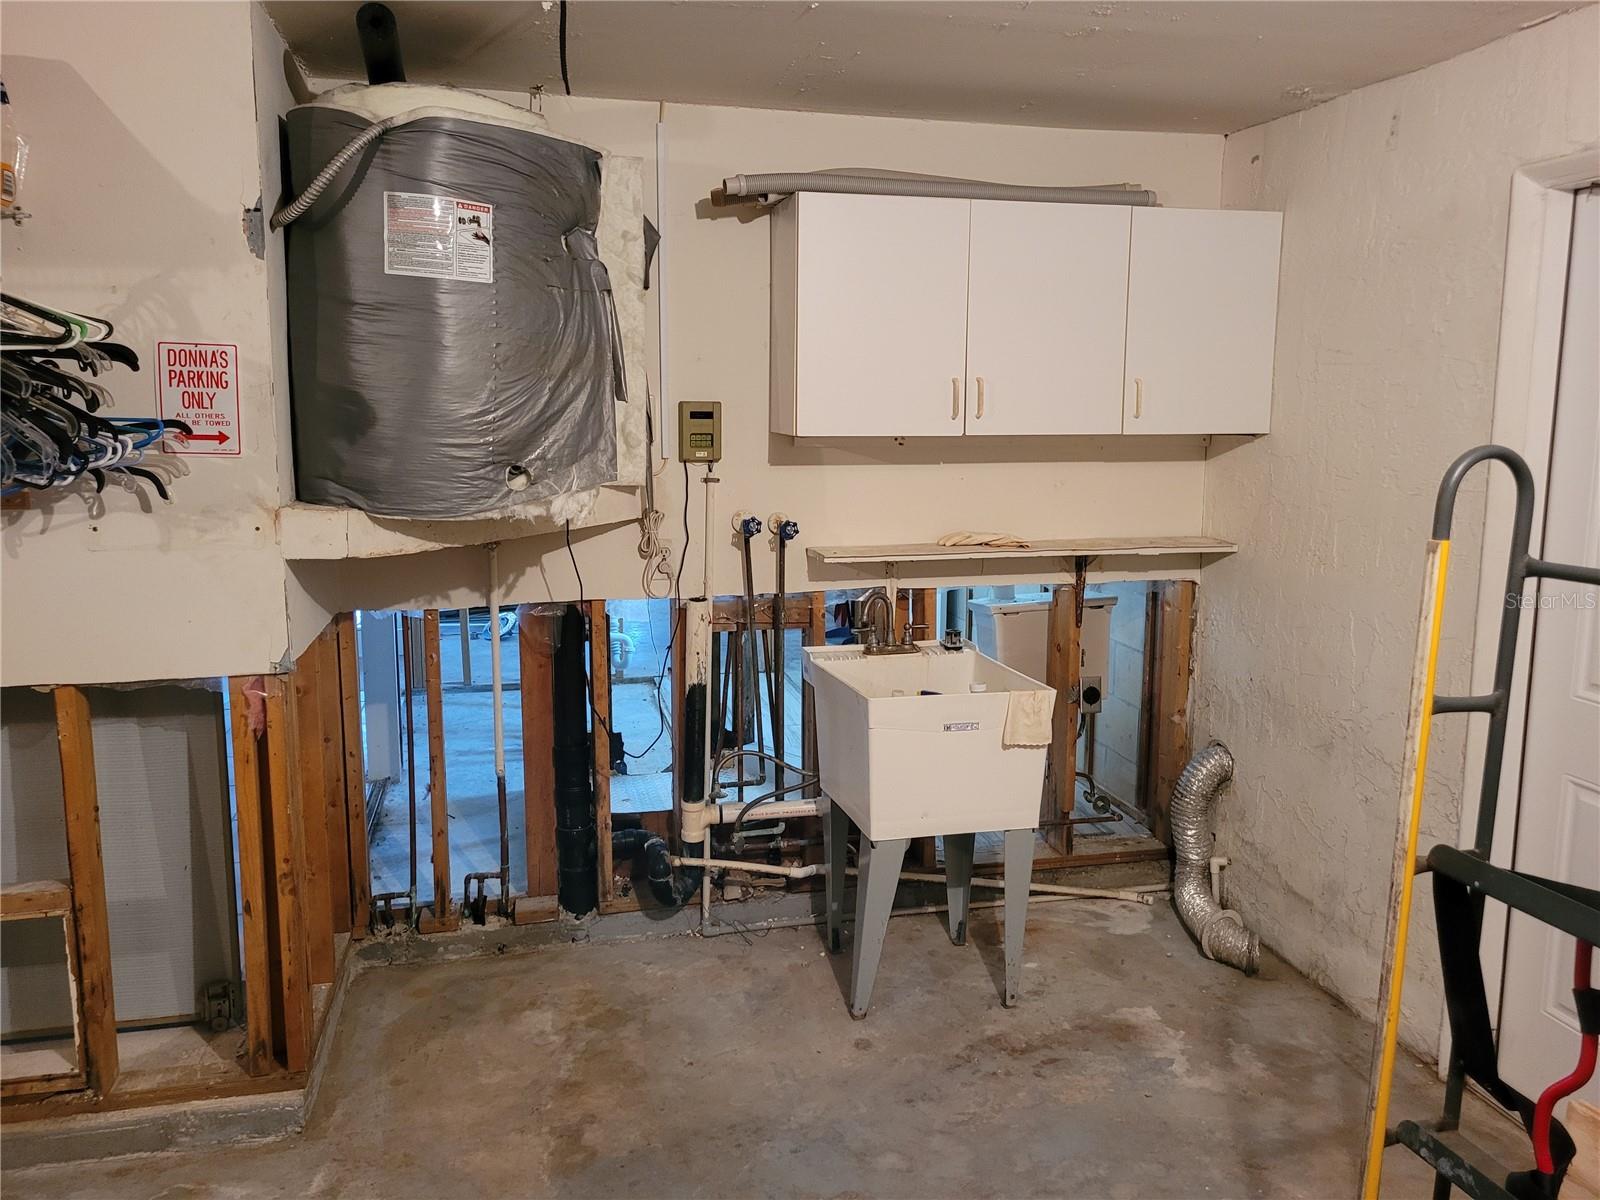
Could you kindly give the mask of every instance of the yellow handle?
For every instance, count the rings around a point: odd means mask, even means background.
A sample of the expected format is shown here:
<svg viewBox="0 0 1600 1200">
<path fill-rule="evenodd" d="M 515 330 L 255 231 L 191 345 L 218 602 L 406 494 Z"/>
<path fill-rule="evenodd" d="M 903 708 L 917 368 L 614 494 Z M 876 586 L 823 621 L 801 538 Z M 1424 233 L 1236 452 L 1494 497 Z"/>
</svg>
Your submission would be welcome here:
<svg viewBox="0 0 1600 1200">
<path fill-rule="evenodd" d="M 979 376 L 976 380 L 977 386 L 977 404 L 976 415 L 977 419 L 983 419 L 985 408 L 985 381 L 983 377 Z"/>
<path fill-rule="evenodd" d="M 1430 542 L 1414 670 L 1406 746 L 1401 819 L 1392 871 L 1389 919 L 1385 961 L 1379 984 L 1381 1031 L 1376 1043 L 1368 1103 L 1368 1147 L 1361 1192 L 1363 1200 L 1378 1200 L 1400 1020 L 1403 981 L 1434 696 L 1450 543 L 1445 540 Z"/>
<path fill-rule="evenodd" d="M 958 420 L 960 416 L 960 393 L 961 385 L 958 377 L 952 377 L 952 392 L 951 415 L 951 420 Z"/>
</svg>

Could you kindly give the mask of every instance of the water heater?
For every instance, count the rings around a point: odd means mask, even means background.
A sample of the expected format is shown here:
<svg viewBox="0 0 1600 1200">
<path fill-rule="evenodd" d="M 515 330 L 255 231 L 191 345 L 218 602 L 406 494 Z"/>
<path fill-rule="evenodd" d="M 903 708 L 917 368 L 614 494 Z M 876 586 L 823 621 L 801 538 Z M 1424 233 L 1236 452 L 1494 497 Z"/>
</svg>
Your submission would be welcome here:
<svg viewBox="0 0 1600 1200">
<path fill-rule="evenodd" d="M 310 205 L 287 225 L 287 292 L 296 488 L 301 501 L 354 507 L 383 516 L 440 519 L 478 517 L 617 480 L 616 403 L 627 398 L 615 307 L 597 243 L 604 153 L 551 132 L 541 116 L 470 92 L 394 82 L 341 87 L 291 110 L 286 118 L 291 196 L 299 196 L 352 142 L 381 122 L 388 126 L 341 165 Z"/>
</svg>

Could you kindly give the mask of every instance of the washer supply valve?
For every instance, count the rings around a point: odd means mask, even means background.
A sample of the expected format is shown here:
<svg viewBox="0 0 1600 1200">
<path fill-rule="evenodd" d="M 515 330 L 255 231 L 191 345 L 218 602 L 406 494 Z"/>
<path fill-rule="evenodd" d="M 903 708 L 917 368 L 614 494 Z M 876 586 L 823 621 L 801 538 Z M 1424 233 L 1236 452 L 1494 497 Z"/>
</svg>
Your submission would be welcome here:
<svg viewBox="0 0 1600 1200">
<path fill-rule="evenodd" d="M 759 535 L 763 530 L 763 524 L 760 518 L 741 509 L 733 515 L 733 525 L 735 532 L 748 541 Z"/>
<path fill-rule="evenodd" d="M 797 522 L 790 519 L 784 513 L 773 513 L 767 526 L 777 537 L 780 542 L 786 543 L 798 537 L 800 530 Z"/>
</svg>

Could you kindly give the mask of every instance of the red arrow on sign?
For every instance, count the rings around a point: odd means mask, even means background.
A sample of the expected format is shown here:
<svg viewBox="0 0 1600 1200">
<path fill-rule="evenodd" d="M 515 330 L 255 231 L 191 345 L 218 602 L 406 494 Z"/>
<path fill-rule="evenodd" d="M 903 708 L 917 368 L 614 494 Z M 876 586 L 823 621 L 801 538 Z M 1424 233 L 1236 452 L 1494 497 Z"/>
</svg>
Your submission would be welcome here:
<svg viewBox="0 0 1600 1200">
<path fill-rule="evenodd" d="M 220 445 L 224 444 L 230 440 L 228 436 L 225 432 L 220 432 L 213 434 L 191 434 L 186 437 L 185 441 L 215 441 Z"/>
</svg>

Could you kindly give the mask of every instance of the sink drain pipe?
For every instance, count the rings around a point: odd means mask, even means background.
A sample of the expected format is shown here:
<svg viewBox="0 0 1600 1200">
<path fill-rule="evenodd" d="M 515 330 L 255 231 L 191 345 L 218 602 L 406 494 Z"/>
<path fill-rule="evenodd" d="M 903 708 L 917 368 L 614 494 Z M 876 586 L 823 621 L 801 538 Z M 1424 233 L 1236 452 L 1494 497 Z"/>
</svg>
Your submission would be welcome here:
<svg viewBox="0 0 1600 1200">
<path fill-rule="evenodd" d="M 703 597 L 685 600 L 680 624 L 684 650 L 684 681 L 681 742 L 676 752 L 681 766 L 681 795 L 678 806 L 679 829 L 685 855 L 673 855 L 664 838 L 644 829 L 619 829 L 612 832 L 613 856 L 643 860 L 652 894 L 661 905 L 677 909 L 692 899 L 705 880 L 705 870 L 690 857 L 693 851 L 703 863 L 711 854 L 711 824 L 706 817 L 715 815 L 717 806 L 707 804 L 710 725 L 709 698 L 711 618 L 711 601 Z"/>
<path fill-rule="evenodd" d="M 1170 814 L 1176 860 L 1173 879 L 1174 902 L 1182 922 L 1197 939 L 1205 956 L 1254 975 L 1259 967 L 1259 937 L 1246 928 L 1239 914 L 1222 908 L 1211 890 L 1210 881 L 1213 836 L 1210 829 L 1210 815 L 1220 789 L 1232 779 L 1234 760 L 1226 745 L 1214 742 L 1194 755 L 1181 773 L 1172 796 Z"/>
<path fill-rule="evenodd" d="M 595 802 L 592 780 L 593 761 L 588 726 L 588 696 L 585 657 L 586 635 L 582 613 L 576 604 L 568 604 L 562 614 L 553 668 L 554 771 L 559 903 L 562 909 L 580 918 L 598 906 L 598 855 Z"/>
</svg>

